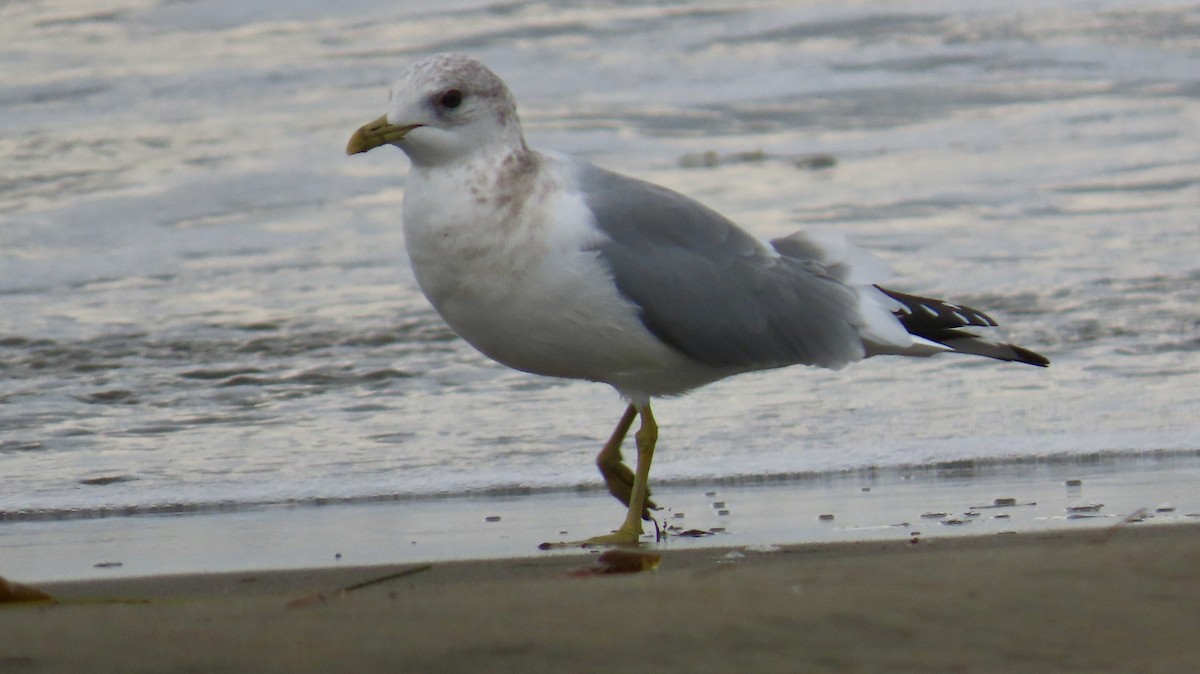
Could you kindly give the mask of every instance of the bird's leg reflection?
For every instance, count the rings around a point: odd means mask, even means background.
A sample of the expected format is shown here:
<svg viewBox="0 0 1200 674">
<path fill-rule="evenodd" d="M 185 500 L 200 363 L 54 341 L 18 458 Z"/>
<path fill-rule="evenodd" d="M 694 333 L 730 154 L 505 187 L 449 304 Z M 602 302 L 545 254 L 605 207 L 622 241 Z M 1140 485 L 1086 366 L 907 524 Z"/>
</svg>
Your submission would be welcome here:
<svg viewBox="0 0 1200 674">
<path fill-rule="evenodd" d="M 634 405 L 629 405 L 609 439 L 596 457 L 596 463 L 605 481 L 608 491 L 628 507 L 635 477 L 632 470 L 622 462 L 621 445 L 638 412 Z M 648 521 L 652 520 L 649 511 L 658 507 L 649 498 L 649 490 L 647 489 L 647 497 L 641 512 L 641 518 Z"/>
</svg>

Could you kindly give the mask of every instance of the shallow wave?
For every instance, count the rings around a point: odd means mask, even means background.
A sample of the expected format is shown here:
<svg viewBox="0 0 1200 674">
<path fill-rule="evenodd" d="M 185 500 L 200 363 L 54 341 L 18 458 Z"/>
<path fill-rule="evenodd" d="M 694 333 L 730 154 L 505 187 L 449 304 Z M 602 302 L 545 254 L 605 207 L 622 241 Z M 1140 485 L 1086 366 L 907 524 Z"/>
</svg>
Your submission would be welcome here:
<svg viewBox="0 0 1200 674">
<path fill-rule="evenodd" d="M 879 466 L 820 472 L 783 472 L 683 478 L 655 481 L 657 488 L 708 487 L 736 487 L 791 484 L 802 490 L 806 484 L 838 481 L 865 482 L 893 479 L 938 479 L 971 480 L 1027 472 L 1050 467 L 1077 467 L 1081 469 L 1155 463 L 1193 461 L 1200 457 L 1199 448 L 1194 450 L 1096 452 L 1083 454 L 1065 453 L 1052 455 L 973 459 Z M 498 485 L 465 491 L 395 492 L 354 495 L 316 495 L 278 499 L 199 501 L 177 501 L 71 508 L 14 509 L 0 510 L 0 522 L 56 521 L 161 515 L 202 515 L 278 507 L 300 508 L 424 501 L 459 498 L 506 498 L 540 494 L 561 494 L 579 492 L 604 492 L 604 486 L 597 482 L 556 486 Z M 80 481 L 96 488 L 137 480 L 133 476 L 115 475 Z"/>
</svg>

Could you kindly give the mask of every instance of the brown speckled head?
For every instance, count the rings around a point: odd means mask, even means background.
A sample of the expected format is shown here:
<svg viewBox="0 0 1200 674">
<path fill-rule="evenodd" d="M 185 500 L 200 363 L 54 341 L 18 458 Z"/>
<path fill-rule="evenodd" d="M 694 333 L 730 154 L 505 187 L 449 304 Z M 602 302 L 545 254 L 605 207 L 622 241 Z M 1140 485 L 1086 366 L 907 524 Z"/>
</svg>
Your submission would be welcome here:
<svg viewBox="0 0 1200 674">
<path fill-rule="evenodd" d="M 402 130 L 388 137 L 384 143 L 396 144 L 409 155 L 415 165 L 434 165 L 461 159 L 468 155 L 500 144 L 520 153 L 526 150 L 514 98 L 502 80 L 488 68 L 472 58 L 459 54 L 438 54 L 414 63 L 402 73 L 392 89 L 386 121 L 389 128 Z"/>
<path fill-rule="evenodd" d="M 495 101 L 499 107 L 507 108 L 510 113 L 515 113 L 515 102 L 504 82 L 492 71 L 481 63 L 463 54 L 447 53 L 425 58 L 411 65 L 400 77 L 393 92 L 402 89 L 442 88 L 453 87 Z"/>
</svg>

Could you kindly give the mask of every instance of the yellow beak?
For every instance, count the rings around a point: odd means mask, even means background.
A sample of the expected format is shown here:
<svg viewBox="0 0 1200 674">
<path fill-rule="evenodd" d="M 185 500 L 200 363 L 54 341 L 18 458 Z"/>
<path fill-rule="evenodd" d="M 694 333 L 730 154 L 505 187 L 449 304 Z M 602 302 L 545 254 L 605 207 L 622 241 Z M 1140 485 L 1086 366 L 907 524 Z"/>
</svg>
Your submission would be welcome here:
<svg viewBox="0 0 1200 674">
<path fill-rule="evenodd" d="M 409 131 L 423 125 L 417 124 L 399 126 L 390 124 L 385 115 L 357 129 L 351 137 L 346 148 L 346 154 L 351 155 L 366 152 L 379 146 L 401 140 Z"/>
</svg>

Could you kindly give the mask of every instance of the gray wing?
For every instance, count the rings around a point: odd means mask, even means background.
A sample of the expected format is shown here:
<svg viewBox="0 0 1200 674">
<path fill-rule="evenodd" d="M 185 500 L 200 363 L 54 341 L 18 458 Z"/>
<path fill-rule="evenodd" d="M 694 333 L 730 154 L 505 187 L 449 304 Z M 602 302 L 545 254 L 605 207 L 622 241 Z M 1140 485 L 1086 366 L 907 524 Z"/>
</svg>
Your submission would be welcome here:
<svg viewBox="0 0 1200 674">
<path fill-rule="evenodd" d="M 588 204 L 607 239 L 595 247 L 611 271 L 619 291 L 641 308 L 641 319 L 648 329 L 665 343 L 696 360 L 718 368 L 762 369 L 802 363 L 836 368 L 864 357 L 857 293 L 838 280 L 813 258 L 787 249 L 787 255 L 775 255 L 759 241 L 716 212 L 691 199 L 664 188 L 588 165 L 580 166 L 580 181 Z"/>
</svg>

